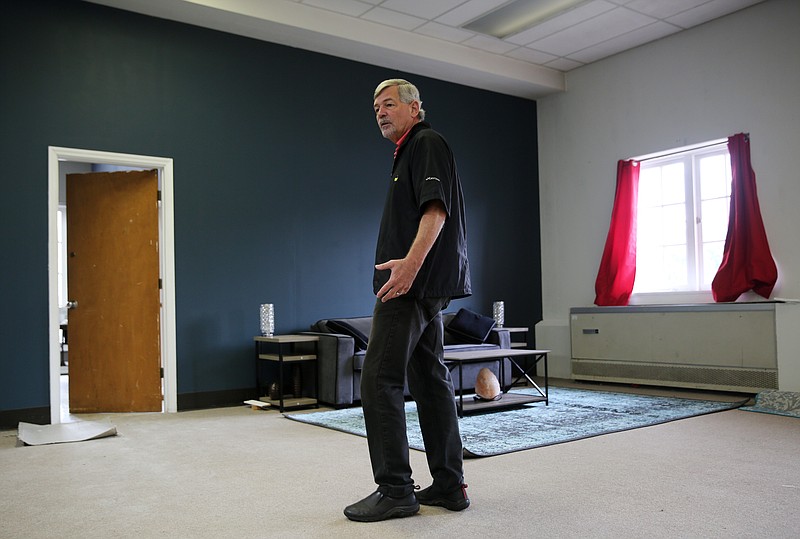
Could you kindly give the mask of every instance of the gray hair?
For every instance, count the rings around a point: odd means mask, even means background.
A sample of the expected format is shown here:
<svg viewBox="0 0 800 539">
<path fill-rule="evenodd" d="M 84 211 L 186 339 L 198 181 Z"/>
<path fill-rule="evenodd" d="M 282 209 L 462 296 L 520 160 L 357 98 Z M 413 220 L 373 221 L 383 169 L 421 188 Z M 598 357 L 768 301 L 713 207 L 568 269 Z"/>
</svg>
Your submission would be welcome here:
<svg viewBox="0 0 800 539">
<path fill-rule="evenodd" d="M 407 104 L 417 101 L 420 105 L 418 116 L 420 121 L 425 119 L 425 111 L 422 107 L 422 101 L 418 90 L 416 86 L 404 79 L 389 79 L 380 83 L 374 91 L 373 99 L 377 98 L 378 94 L 388 87 L 393 86 L 397 86 L 400 101 Z"/>
</svg>

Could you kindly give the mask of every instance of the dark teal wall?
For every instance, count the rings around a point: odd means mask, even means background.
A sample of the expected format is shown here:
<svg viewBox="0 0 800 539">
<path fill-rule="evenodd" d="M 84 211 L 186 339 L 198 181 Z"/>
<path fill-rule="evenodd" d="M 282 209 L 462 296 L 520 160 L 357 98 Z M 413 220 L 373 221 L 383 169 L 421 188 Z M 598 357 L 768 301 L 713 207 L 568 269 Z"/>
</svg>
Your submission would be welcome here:
<svg viewBox="0 0 800 539">
<path fill-rule="evenodd" d="M 449 139 L 458 160 L 467 201 L 469 245 L 475 296 L 452 304 L 490 313 L 492 300 L 505 299 L 508 323 L 531 326 L 541 318 L 536 107 L 534 102 L 77 1 L 13 0 L 4 4 L 0 28 L 0 148 L 4 170 L 0 178 L 0 204 L 3 304 L 0 314 L 0 412 L 49 406 L 47 301 L 47 147 L 51 145 L 174 158 L 178 391 L 180 396 L 253 387 L 252 337 L 258 330 L 258 304 L 275 303 L 278 332 L 303 330 L 320 317 L 368 315 L 372 310 L 371 275 L 374 242 L 393 146 L 379 135 L 371 110 L 373 87 L 385 78 L 403 75 L 419 85 L 430 122 Z"/>
</svg>

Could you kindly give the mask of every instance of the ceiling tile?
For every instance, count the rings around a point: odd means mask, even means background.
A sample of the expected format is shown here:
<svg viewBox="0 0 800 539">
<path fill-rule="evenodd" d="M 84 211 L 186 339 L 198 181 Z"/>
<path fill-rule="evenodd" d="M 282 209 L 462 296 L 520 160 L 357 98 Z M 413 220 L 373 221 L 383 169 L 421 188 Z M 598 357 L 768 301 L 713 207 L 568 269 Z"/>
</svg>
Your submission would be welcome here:
<svg viewBox="0 0 800 539">
<path fill-rule="evenodd" d="M 433 19 L 445 13 L 463 3 L 465 0 L 385 0 L 381 5 L 381 7 L 408 14 L 427 19 Z"/>
<path fill-rule="evenodd" d="M 469 0 L 438 17 L 436 21 L 440 23 L 452 26 L 461 26 L 483 15 L 508 2 L 508 0 Z"/>
<path fill-rule="evenodd" d="M 519 47 L 506 54 L 507 56 L 535 64 L 542 65 L 559 58 L 553 55 L 525 47 Z"/>
<path fill-rule="evenodd" d="M 435 22 L 428 22 L 415 30 L 415 33 L 426 35 L 452 42 L 459 43 L 474 36 L 474 33 L 458 28 L 456 28 Z"/>
<path fill-rule="evenodd" d="M 533 42 L 582 22 L 593 18 L 603 13 L 614 9 L 616 6 L 604 0 L 595 0 L 552 18 L 545 21 L 544 22 L 505 39 L 506 41 L 520 45 L 526 45 Z"/>
<path fill-rule="evenodd" d="M 698 25 L 716 18 L 732 13 L 741 9 L 761 2 L 763 0 L 713 0 L 696 8 L 686 11 L 668 19 L 668 22 L 687 28 Z"/>
<path fill-rule="evenodd" d="M 358 16 L 364 13 L 373 7 L 371 4 L 356 0 L 303 0 L 302 3 L 308 5 L 340 13 L 351 16 Z"/>
<path fill-rule="evenodd" d="M 572 53 L 586 48 L 653 23 L 655 19 L 619 6 L 613 10 L 530 44 L 532 48 L 553 54 L 557 56 L 566 56 Z"/>
<path fill-rule="evenodd" d="M 475 48 L 499 54 L 503 54 L 517 48 L 517 46 L 492 37 L 481 35 L 475 35 L 475 36 L 463 42 L 462 44 Z"/>
<path fill-rule="evenodd" d="M 407 30 L 411 30 L 420 26 L 427 20 L 379 7 L 375 7 L 361 16 L 361 18 L 367 20 L 390 26 Z"/>
<path fill-rule="evenodd" d="M 693 8 L 708 2 L 708 0 L 671 0 L 667 1 L 661 0 L 633 0 L 626 4 L 627 9 L 628 8 L 653 17 L 663 19 Z"/>
<path fill-rule="evenodd" d="M 548 67 L 562 71 L 568 71 L 575 68 L 580 67 L 585 64 L 565 58 L 560 58 L 556 60 L 545 64 L 547 68 Z"/>
</svg>

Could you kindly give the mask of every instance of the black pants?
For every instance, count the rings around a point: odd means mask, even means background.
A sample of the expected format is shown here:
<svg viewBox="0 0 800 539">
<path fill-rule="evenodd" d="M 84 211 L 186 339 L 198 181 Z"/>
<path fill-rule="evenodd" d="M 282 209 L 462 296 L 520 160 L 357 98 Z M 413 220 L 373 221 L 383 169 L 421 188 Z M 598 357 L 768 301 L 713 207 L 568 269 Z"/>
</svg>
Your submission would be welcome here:
<svg viewBox="0 0 800 539">
<path fill-rule="evenodd" d="M 404 496 L 412 492 L 414 485 L 409 459 L 404 402 L 404 384 L 407 373 L 409 389 L 416 403 L 429 468 L 436 488 L 448 491 L 458 488 L 463 482 L 463 455 L 453 388 L 449 370 L 442 362 L 444 333 L 441 310 L 449 304 L 449 298 L 429 298 L 419 299 L 403 296 L 384 303 L 377 301 L 373 314 L 373 322 L 361 378 L 361 393 L 373 474 L 380 491 L 390 496 Z"/>
</svg>

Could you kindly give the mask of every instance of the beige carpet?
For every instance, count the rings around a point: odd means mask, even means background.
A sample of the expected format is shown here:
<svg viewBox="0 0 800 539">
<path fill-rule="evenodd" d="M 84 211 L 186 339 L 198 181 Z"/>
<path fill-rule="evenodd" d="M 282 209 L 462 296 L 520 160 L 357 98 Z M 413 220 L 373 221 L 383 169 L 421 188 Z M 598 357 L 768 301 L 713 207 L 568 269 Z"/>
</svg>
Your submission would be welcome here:
<svg viewBox="0 0 800 539">
<path fill-rule="evenodd" d="M 347 522 L 341 509 L 373 490 L 365 439 L 294 422 L 273 411 L 256 411 L 244 407 L 165 414 L 91 415 L 84 419 L 114 423 L 118 436 L 83 442 L 40 446 L 19 446 L 16 431 L 0 431 L 0 538 L 67 538 L 152 537 L 186 538 L 387 537 L 642 537 L 647 538 L 726 537 L 795 537 L 800 523 L 800 419 L 732 410 L 614 434 L 490 458 L 466 461 L 466 479 L 473 505 L 461 514 L 424 506 L 417 517 L 370 524 Z M 411 451 L 416 481 L 425 487 L 430 481 L 423 452 Z"/>
</svg>

